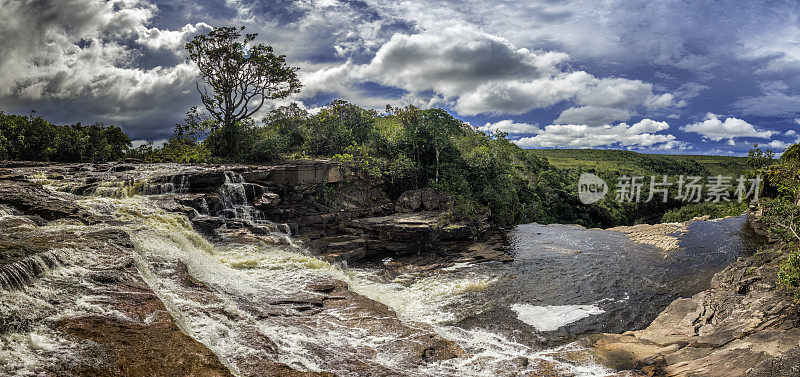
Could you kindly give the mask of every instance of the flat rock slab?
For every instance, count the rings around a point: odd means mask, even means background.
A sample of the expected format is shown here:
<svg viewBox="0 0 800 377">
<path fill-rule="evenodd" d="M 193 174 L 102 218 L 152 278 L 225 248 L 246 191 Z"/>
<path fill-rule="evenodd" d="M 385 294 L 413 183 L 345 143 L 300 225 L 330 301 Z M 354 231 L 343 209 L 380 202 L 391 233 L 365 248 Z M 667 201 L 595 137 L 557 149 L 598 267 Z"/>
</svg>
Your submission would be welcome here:
<svg viewBox="0 0 800 377">
<path fill-rule="evenodd" d="M 673 301 L 646 329 L 618 334 L 599 334 L 588 339 L 594 346 L 595 352 L 604 358 L 607 365 L 617 369 L 637 369 L 648 375 L 683 376 L 797 376 L 797 366 L 800 361 L 800 329 L 796 324 L 796 311 L 788 304 L 787 299 L 776 287 L 777 267 L 782 259 L 774 250 L 765 250 L 749 258 L 742 258 L 714 276 L 709 290 L 697 294 L 690 298 L 683 298 Z"/>
</svg>

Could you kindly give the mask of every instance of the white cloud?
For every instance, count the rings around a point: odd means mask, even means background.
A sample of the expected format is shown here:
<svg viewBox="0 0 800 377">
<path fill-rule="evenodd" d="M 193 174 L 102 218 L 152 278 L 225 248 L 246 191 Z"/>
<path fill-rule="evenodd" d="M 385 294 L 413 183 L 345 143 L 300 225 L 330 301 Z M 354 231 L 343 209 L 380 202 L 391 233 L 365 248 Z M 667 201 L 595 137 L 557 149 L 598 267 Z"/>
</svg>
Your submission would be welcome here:
<svg viewBox="0 0 800 377">
<path fill-rule="evenodd" d="M 781 152 L 790 146 L 795 144 L 800 143 L 800 138 L 797 138 L 793 141 L 772 140 L 768 143 L 759 145 L 760 147 L 773 150 L 775 152 Z"/>
<path fill-rule="evenodd" d="M 539 130 L 538 126 L 525 123 L 517 123 L 510 119 L 506 119 L 495 123 L 487 123 L 483 126 L 476 128 L 480 131 L 487 132 L 494 132 L 501 131 L 510 134 L 524 134 L 535 133 Z"/>
<path fill-rule="evenodd" d="M 155 6 L 145 1 L 135 0 L 100 2 L 93 0 L 65 0 L 57 3 L 2 1 L 0 16 L 0 72 L 0 100 L 8 109 L 36 107 L 46 117 L 63 113 L 62 119 L 86 122 L 123 122 L 136 120 L 139 124 L 137 129 L 126 129 L 138 135 L 158 132 L 163 135 L 197 99 L 193 92 L 193 85 L 197 76 L 197 68 L 177 59 L 183 49 L 183 44 L 193 33 L 209 29 L 206 24 L 188 25 L 177 32 L 147 27 L 156 10 Z M 149 48 L 171 52 L 177 62 L 169 66 L 157 66 L 147 69 L 137 67 L 137 62 Z"/>
<path fill-rule="evenodd" d="M 683 131 L 701 134 L 705 138 L 715 141 L 726 139 L 732 139 L 738 137 L 769 138 L 773 135 L 773 131 L 762 131 L 758 130 L 751 124 L 741 119 L 729 117 L 722 121 L 717 114 L 708 113 L 704 121 L 696 123 L 689 124 L 681 128 Z"/>
<path fill-rule="evenodd" d="M 798 133 L 797 132 L 793 130 L 789 130 L 785 132 L 785 135 L 788 136 L 794 136 Z"/>
<path fill-rule="evenodd" d="M 633 114 L 628 109 L 622 109 L 593 106 L 584 106 L 582 107 L 572 107 L 565 110 L 559 116 L 553 123 L 558 124 L 577 124 L 600 125 L 616 121 L 624 121 L 630 118 Z"/>
<path fill-rule="evenodd" d="M 181 30 L 161 30 L 157 28 L 148 28 L 141 26 L 137 27 L 138 37 L 137 42 L 153 50 L 164 49 L 174 51 L 180 51 L 184 49 L 185 44 L 192 40 L 195 35 L 204 34 L 212 30 L 211 26 L 201 22 L 194 25 L 189 24 L 184 26 Z"/>
<path fill-rule="evenodd" d="M 384 83 L 411 91 L 434 90 L 448 97 L 455 97 L 472 90 L 487 82 L 524 78 L 533 79 L 549 76 L 556 71 L 556 65 L 566 60 L 568 56 L 564 53 L 552 52 L 538 52 L 517 48 L 505 39 L 465 27 L 450 27 L 443 30 L 409 35 L 396 34 L 379 49 L 369 65 L 363 67 L 363 77 L 368 78 L 376 78 Z"/>
<path fill-rule="evenodd" d="M 367 64 L 356 66 L 349 62 L 334 86 L 319 86 L 320 90 L 327 88 L 341 89 L 341 83 L 371 81 L 405 90 L 412 96 L 425 102 L 424 97 L 437 97 L 437 103 L 447 103 L 461 115 L 475 115 L 484 113 L 507 114 L 518 114 L 572 100 L 588 109 L 572 111 L 580 113 L 590 112 L 593 118 L 604 122 L 628 119 L 636 107 L 659 108 L 675 105 L 671 93 L 653 94 L 653 85 L 637 80 L 614 78 L 598 78 L 586 72 L 563 70 L 569 55 L 559 52 L 535 51 L 517 47 L 505 39 L 461 24 L 430 31 L 422 31 L 415 34 L 396 34 L 378 49 L 373 59 Z M 596 122 L 582 116 L 579 123 Z"/>
<path fill-rule="evenodd" d="M 591 126 L 587 125 L 566 124 L 548 125 L 535 136 L 520 139 L 513 142 L 525 148 L 550 148 L 554 147 L 587 148 L 606 146 L 665 149 L 685 148 L 685 143 L 677 141 L 674 135 L 668 134 L 657 134 L 657 132 L 667 130 L 670 126 L 665 122 L 659 122 L 649 119 L 645 119 L 630 126 L 624 122 L 616 125 Z"/>
</svg>

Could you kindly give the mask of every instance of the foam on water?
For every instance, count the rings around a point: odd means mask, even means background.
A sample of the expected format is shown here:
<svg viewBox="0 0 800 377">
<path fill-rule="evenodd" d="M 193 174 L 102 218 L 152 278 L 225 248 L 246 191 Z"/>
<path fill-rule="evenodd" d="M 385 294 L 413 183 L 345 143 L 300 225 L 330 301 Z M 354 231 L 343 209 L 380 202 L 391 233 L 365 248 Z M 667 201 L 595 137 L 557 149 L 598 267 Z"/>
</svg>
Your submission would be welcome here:
<svg viewBox="0 0 800 377">
<path fill-rule="evenodd" d="M 516 304 L 511 306 L 511 309 L 516 312 L 519 320 L 534 327 L 540 331 L 554 331 L 564 326 L 590 316 L 605 313 L 598 305 L 573 305 L 551 306 L 537 306 L 526 304 Z"/>
<path fill-rule="evenodd" d="M 257 318 L 239 306 L 300 294 L 308 284 L 331 278 L 346 282 L 351 290 L 388 306 L 411 327 L 416 322 L 428 324 L 443 337 L 455 341 L 472 355 L 466 358 L 428 364 L 417 371 L 401 371 L 411 375 L 458 374 L 480 376 L 488 373 L 502 375 L 502 364 L 521 358 L 535 359 L 544 362 L 549 360 L 546 354 L 559 351 L 533 349 L 511 341 L 498 334 L 479 329 L 465 330 L 448 324 L 460 319 L 454 307 L 465 295 L 487 289 L 497 278 L 476 273 L 469 269 L 459 269 L 425 277 L 400 276 L 391 281 L 383 281 L 373 271 L 344 269 L 312 257 L 295 248 L 264 245 L 233 245 L 216 248 L 191 229 L 191 225 L 185 218 L 167 213 L 148 204 L 146 198 L 134 197 L 122 199 L 92 198 L 87 200 L 87 205 L 113 212 L 116 218 L 131 221 L 129 231 L 141 257 L 137 264 L 149 283 L 158 293 L 184 331 L 203 343 L 234 366 L 237 358 L 246 356 L 269 358 L 274 356 L 248 344 L 240 335 L 249 331 L 256 331 L 266 336 L 278 345 L 280 350 L 277 360 L 300 369 L 317 371 L 330 369 L 330 362 L 314 353 L 315 349 L 362 351 L 386 349 L 394 339 L 357 328 L 334 326 L 312 332 L 305 328 L 288 326 L 282 321 Z M 196 300 L 175 279 L 163 262 L 176 258 L 186 265 L 190 275 L 208 285 L 219 293 L 211 303 Z M 591 363 L 584 366 L 554 360 L 548 361 L 567 374 L 586 376 L 604 375 L 607 371 Z M 372 352 L 363 354 L 364 359 L 391 369 L 396 368 L 396 356 L 391 352 Z M 353 315 L 331 311 L 324 316 Z M 535 362 L 530 366 L 532 372 L 538 366 Z"/>
<path fill-rule="evenodd" d="M 238 373 L 240 362 L 249 358 L 273 360 L 304 370 L 316 371 L 329 370 L 341 375 L 354 375 L 348 365 L 336 364 L 336 357 L 347 355 L 401 374 L 417 376 L 455 375 L 473 376 L 517 374 L 525 371 L 534 372 L 545 362 L 564 375 L 595 376 L 607 375 L 607 371 L 590 362 L 583 364 L 556 360 L 552 355 L 566 350 L 536 350 L 484 329 L 465 329 L 451 325 L 464 315 L 457 310 L 459 301 L 492 285 L 497 278 L 463 266 L 427 276 L 402 275 L 390 281 L 382 280 L 375 271 L 346 269 L 312 257 L 292 245 L 278 246 L 265 244 L 214 246 L 193 230 L 190 222 L 183 216 L 169 213 L 152 205 L 146 197 L 118 195 L 110 190 L 106 196 L 93 196 L 78 203 L 97 212 L 110 215 L 120 222 L 113 225 L 88 226 L 68 221 L 50 223 L 47 231 L 82 233 L 108 228 L 124 230 L 130 235 L 137 251 L 134 261 L 142 276 L 163 302 L 182 331 L 207 346 L 234 372 Z M 314 327 L 279 316 L 259 315 L 260 304 L 300 296 L 308 297 L 317 294 L 306 290 L 306 286 L 331 279 L 345 281 L 351 290 L 390 307 L 412 329 L 420 322 L 430 326 L 443 338 L 455 341 L 469 354 L 465 357 L 422 365 L 413 370 L 400 366 L 392 337 L 355 326 L 338 325 L 361 314 L 346 311 L 328 310 L 314 318 L 328 325 Z M 57 320 L 86 315 L 125 317 L 97 304 L 109 299 L 103 296 L 102 287 L 89 282 L 82 258 L 92 258 L 84 252 L 71 251 L 73 260 L 53 270 L 50 277 L 27 287 L 23 293 L 0 290 L 0 310 L 10 310 L 25 321 Z M 9 374 L 34 374 L 53 357 L 66 358 L 80 345 L 70 344 L 45 328 L 26 329 L 23 325 L 19 332 L 0 336 L 0 363 L 8 366 L 0 371 Z M 47 300 L 67 295 L 69 285 L 89 288 L 89 293 L 69 297 L 69 309 L 56 313 Z M 186 284 L 183 266 L 190 277 L 210 288 L 203 291 Z M 278 346 L 277 355 L 253 339 L 266 338 Z M 529 366 L 518 363 L 521 358 L 532 360 Z"/>
</svg>

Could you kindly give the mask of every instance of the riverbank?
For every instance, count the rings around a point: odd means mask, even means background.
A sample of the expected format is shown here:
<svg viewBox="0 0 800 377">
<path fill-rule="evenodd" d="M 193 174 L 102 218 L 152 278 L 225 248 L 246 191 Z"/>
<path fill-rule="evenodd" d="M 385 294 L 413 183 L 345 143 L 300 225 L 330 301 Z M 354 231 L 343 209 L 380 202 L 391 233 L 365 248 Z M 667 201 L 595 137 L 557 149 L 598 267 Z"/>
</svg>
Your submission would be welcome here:
<svg viewBox="0 0 800 377">
<path fill-rule="evenodd" d="M 596 352 L 604 358 L 606 365 L 619 370 L 634 369 L 650 376 L 797 376 L 800 363 L 800 330 L 797 320 L 797 310 L 778 286 L 777 278 L 779 266 L 786 256 L 781 250 L 783 244 L 771 242 L 753 256 L 741 258 L 713 277 L 710 288 L 691 297 L 674 300 L 646 329 L 618 334 L 602 334 L 589 337 L 586 344 L 592 344 Z M 754 229 L 764 232 L 759 219 L 751 215 L 748 220 Z"/>
<path fill-rule="evenodd" d="M 691 253 L 666 259 L 653 244 L 612 231 L 569 226 L 528 224 L 513 231 L 515 249 L 509 248 L 506 234 L 479 218 L 466 222 L 451 217 L 452 199 L 431 190 L 411 190 L 390 201 L 377 182 L 337 163 L 320 160 L 262 166 L 154 164 L 24 164 L 0 168 L 0 224 L 6 232 L 0 239 L 0 355 L 9 373 L 66 371 L 78 375 L 141 375 L 160 370 L 149 362 L 162 342 L 176 345 L 163 348 L 165 374 L 174 363 L 186 374 L 203 375 L 461 375 L 504 375 L 603 376 L 617 373 L 596 363 L 603 359 L 611 368 L 652 367 L 614 348 L 594 355 L 572 340 L 602 330 L 640 328 L 680 292 L 673 271 L 702 269 L 716 272 L 730 262 L 730 253 L 711 256 L 695 253 L 712 244 L 694 245 Z M 738 225 L 726 222 L 677 238 L 672 227 L 631 228 L 646 239 L 698 239 Z M 576 318 L 550 318 L 566 311 Z M 707 286 L 710 273 L 694 284 Z M 648 311 L 631 307 L 632 303 L 648 305 Z"/>
</svg>

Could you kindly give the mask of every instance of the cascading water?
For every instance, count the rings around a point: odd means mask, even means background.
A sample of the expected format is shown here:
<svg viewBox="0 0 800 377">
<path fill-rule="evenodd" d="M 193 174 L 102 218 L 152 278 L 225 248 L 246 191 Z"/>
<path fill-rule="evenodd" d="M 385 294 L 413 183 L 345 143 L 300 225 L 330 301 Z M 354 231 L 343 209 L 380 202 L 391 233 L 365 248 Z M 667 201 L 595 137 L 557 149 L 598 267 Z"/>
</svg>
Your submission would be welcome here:
<svg viewBox="0 0 800 377">
<path fill-rule="evenodd" d="M 62 266 L 65 259 L 65 250 L 56 250 L 37 254 L 23 258 L 23 259 L 0 266 L 0 289 L 10 290 L 11 289 L 17 289 L 28 284 L 38 277 L 52 270 Z"/>
<path fill-rule="evenodd" d="M 242 220 L 253 223 L 266 223 L 260 211 L 250 205 L 245 189 L 244 179 L 240 174 L 233 172 L 225 171 L 225 181 L 219 190 L 222 200 L 223 209 L 222 211 L 225 218 Z"/>
<path fill-rule="evenodd" d="M 460 375 L 468 376 L 503 375 L 513 376 L 548 371 L 565 375 L 594 376 L 609 375 L 608 371 L 587 360 L 570 362 L 565 355 L 583 352 L 575 345 L 543 350 L 483 327 L 463 327 L 454 325 L 469 314 L 459 310 L 459 304 L 492 286 L 499 280 L 485 269 L 459 268 L 428 275 L 402 275 L 387 282 L 376 270 L 342 268 L 309 256 L 306 252 L 290 243 L 212 245 L 193 229 L 187 217 L 163 211 L 145 196 L 125 196 L 114 190 L 80 200 L 79 204 L 95 213 L 113 218 L 115 223 L 89 226 L 72 222 L 56 222 L 46 226 L 46 232 L 84 234 L 105 230 L 126 232 L 137 250 L 132 256 L 135 266 L 183 331 L 209 348 L 237 375 L 258 375 L 256 366 L 262 359 L 284 363 L 300 370 L 329 371 L 342 376 L 377 374 L 420 376 Z M 60 264 L 47 265 L 51 276 L 27 282 L 24 290 L 0 289 L 0 314 L 8 310 L 23 323 L 33 323 L 37 317 L 50 321 L 89 314 L 124 316 L 94 304 L 115 299 L 105 295 L 101 284 L 85 277 L 97 262 L 88 250 L 72 247 Z M 22 326 L 18 333 L 0 336 L 0 362 L 6 362 L 6 374 L 24 374 L 52 358 L 67 358 L 78 347 L 46 328 Z M 220 192 L 225 212 L 233 219 L 263 226 L 266 222 L 248 202 L 244 183 L 239 174 L 229 173 Z M 467 354 L 458 358 L 422 362 L 412 354 L 415 346 L 429 343 L 431 329 L 460 346 Z M 308 287 L 328 282 L 345 281 L 350 290 L 390 307 L 402 322 L 366 301 L 344 295 L 328 297 Z M 54 312 L 46 300 L 72 303 L 67 312 Z M 278 226 L 266 227 L 275 238 L 288 237 Z M 108 260 L 98 270 L 126 263 L 121 260 Z"/>
<path fill-rule="evenodd" d="M 445 308 L 473 292 L 482 290 L 492 283 L 492 279 L 465 271 L 422 279 L 409 286 L 394 282 L 383 282 L 369 271 L 348 271 L 309 256 L 291 246 L 257 245 L 231 245 L 214 247 L 193 231 L 187 220 L 149 206 L 144 198 L 115 199 L 93 198 L 84 202 L 88 206 L 110 212 L 117 218 L 130 222 L 128 230 L 140 255 L 137 264 L 148 282 L 159 295 L 186 332 L 207 346 L 238 370 L 250 360 L 269 357 L 303 370 L 332 371 L 341 375 L 361 375 L 367 367 L 359 364 L 367 363 L 398 374 L 426 376 L 459 374 L 468 375 L 503 375 L 510 365 L 516 368 L 510 375 L 536 371 L 536 361 L 520 368 L 518 358 L 531 358 L 540 362 L 551 362 L 566 374 L 604 375 L 605 371 L 595 365 L 572 364 L 548 359 L 554 350 L 536 350 L 487 331 L 461 329 L 447 324 L 458 318 Z M 391 327 L 380 333 L 369 324 L 360 323 L 359 317 L 372 314 L 354 309 L 341 308 L 306 318 L 280 303 L 312 301 L 320 297 L 306 287 L 330 279 L 347 282 L 351 290 L 388 305 L 408 324 L 423 323 L 433 326 L 442 335 L 458 342 L 473 355 L 469 358 L 430 363 L 412 369 L 402 355 L 394 355 L 393 344 L 404 335 L 402 330 L 393 335 Z M 209 291 L 182 285 L 179 265 L 185 265 L 188 273 L 208 287 Z M 265 337 L 279 348 L 275 354 L 258 346 L 260 337 Z"/>
</svg>

